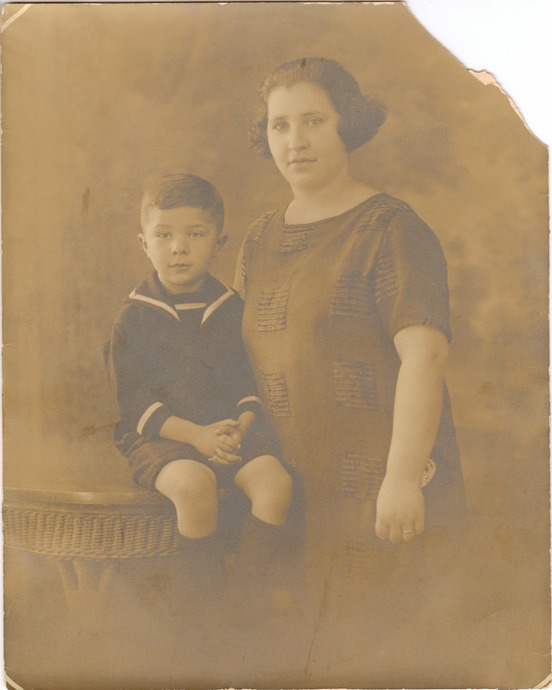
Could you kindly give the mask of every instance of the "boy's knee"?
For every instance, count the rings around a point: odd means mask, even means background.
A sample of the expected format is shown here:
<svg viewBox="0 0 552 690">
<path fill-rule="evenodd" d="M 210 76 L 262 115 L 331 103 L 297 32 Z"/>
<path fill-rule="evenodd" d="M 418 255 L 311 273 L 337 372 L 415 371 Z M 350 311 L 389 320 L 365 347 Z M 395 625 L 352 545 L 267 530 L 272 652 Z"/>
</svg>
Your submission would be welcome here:
<svg viewBox="0 0 552 690">
<path fill-rule="evenodd" d="M 216 496 L 216 478 L 211 469 L 195 461 L 181 460 L 177 460 L 165 466 L 159 474 L 155 486 L 159 491 L 170 498 L 185 497 L 192 498 L 195 496 L 207 496 L 211 494 Z"/>
<path fill-rule="evenodd" d="M 271 466 L 270 472 L 267 477 L 267 489 L 273 494 L 285 498 L 291 498 L 293 490 L 293 481 L 290 475 L 285 468 L 277 461 Z"/>
<path fill-rule="evenodd" d="M 182 497 L 183 499 L 194 500 L 208 499 L 216 496 L 216 484 L 208 477 L 193 476 L 189 477 L 182 477 L 175 481 L 172 490 L 176 496 Z"/>
<path fill-rule="evenodd" d="M 209 477 L 192 477 L 188 478 L 182 478 L 176 482 L 172 489 L 170 497 L 175 504 L 178 510 L 194 510 L 201 514 L 213 512 L 216 514 L 216 508 L 218 500 L 216 484 L 211 481 Z"/>
<path fill-rule="evenodd" d="M 267 482 L 262 482 L 254 489 L 252 497 L 252 511 L 255 516 L 264 521 L 274 524 L 283 524 L 286 520 L 293 493 L 293 482 L 291 477 L 283 467 L 279 464 L 278 468 L 271 472 Z"/>
<path fill-rule="evenodd" d="M 194 538 L 207 536 L 215 530 L 217 521 L 218 501 L 216 479 L 209 467 L 189 465 L 185 462 L 180 463 L 178 462 L 164 474 L 160 474 L 155 487 L 171 500 L 176 509 L 179 532 L 184 536 Z"/>
</svg>

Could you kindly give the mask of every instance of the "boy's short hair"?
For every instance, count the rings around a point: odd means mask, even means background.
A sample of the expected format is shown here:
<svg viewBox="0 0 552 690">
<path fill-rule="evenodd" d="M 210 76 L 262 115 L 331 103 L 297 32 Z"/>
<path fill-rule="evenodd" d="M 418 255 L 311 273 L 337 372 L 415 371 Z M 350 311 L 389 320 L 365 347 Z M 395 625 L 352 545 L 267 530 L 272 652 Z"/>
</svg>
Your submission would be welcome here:
<svg viewBox="0 0 552 690">
<path fill-rule="evenodd" d="M 210 213 L 216 226 L 217 232 L 221 232 L 224 222 L 224 204 L 221 196 L 212 183 L 196 175 L 187 173 L 154 173 L 147 179 L 141 205 L 141 223 L 144 230 L 147 223 L 150 209 L 157 208 L 165 210 L 188 206 L 201 209 Z"/>
</svg>

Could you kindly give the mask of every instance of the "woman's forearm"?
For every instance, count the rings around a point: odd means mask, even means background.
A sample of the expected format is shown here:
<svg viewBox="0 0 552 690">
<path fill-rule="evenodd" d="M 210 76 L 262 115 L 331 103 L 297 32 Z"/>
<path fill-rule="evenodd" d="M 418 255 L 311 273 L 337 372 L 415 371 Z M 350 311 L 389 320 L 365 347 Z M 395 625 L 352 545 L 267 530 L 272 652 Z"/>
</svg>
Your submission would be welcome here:
<svg viewBox="0 0 552 690">
<path fill-rule="evenodd" d="M 409 481 L 419 482 L 432 451 L 439 423 L 441 412 L 443 384 L 443 377 L 431 364 L 415 363 L 405 363 L 401 367 L 397 381 L 393 423 L 392 439 L 388 456 L 386 476 Z"/>
<path fill-rule="evenodd" d="M 396 337 L 397 350 L 402 360 L 397 381 L 393 419 L 393 432 L 388 458 L 386 475 L 389 479 L 419 482 L 432 451 L 440 420 L 443 392 L 443 386 L 448 347 L 446 340 L 441 333 L 428 327 L 421 326 L 404 329 Z"/>
<path fill-rule="evenodd" d="M 432 328 L 420 325 L 404 328 L 395 337 L 395 343 L 401 364 L 397 381 L 393 418 L 393 429 L 385 476 L 378 494 L 375 531 L 379 538 L 388 539 L 393 543 L 408 541 L 424 531 L 424 518 L 425 508 L 421 485 L 423 471 L 432 451 L 440 419 L 443 390 L 444 372 L 448 349 L 448 344 L 444 335 Z"/>
</svg>

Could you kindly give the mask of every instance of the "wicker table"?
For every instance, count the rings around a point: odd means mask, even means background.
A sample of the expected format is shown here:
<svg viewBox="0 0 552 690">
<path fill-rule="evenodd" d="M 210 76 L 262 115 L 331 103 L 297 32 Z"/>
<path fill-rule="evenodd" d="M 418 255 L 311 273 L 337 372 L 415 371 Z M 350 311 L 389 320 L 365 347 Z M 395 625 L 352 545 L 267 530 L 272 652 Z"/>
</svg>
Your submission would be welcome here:
<svg viewBox="0 0 552 690">
<path fill-rule="evenodd" d="M 170 502 L 161 495 L 138 490 L 106 491 L 91 492 L 5 488 L 3 510 L 5 547 L 26 551 L 54 559 L 58 569 L 69 609 L 78 608 L 82 600 L 105 593 L 109 586 L 114 564 L 124 559 L 175 556 L 182 542 L 177 529 L 174 508 Z"/>
</svg>

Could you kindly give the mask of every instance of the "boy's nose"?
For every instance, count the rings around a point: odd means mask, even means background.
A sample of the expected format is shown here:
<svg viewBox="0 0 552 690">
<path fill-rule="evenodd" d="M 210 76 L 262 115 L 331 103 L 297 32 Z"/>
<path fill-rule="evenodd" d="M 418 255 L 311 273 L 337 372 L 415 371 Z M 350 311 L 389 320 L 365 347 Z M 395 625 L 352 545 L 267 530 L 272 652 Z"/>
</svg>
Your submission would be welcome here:
<svg viewBox="0 0 552 690">
<path fill-rule="evenodd" d="M 175 241 L 172 246 L 172 253 L 175 254 L 187 254 L 189 251 L 188 243 L 184 241 Z"/>
</svg>

